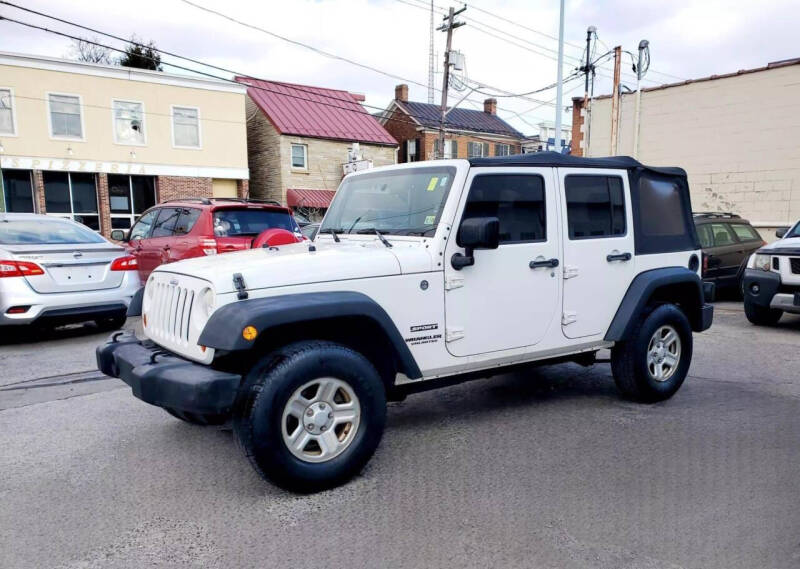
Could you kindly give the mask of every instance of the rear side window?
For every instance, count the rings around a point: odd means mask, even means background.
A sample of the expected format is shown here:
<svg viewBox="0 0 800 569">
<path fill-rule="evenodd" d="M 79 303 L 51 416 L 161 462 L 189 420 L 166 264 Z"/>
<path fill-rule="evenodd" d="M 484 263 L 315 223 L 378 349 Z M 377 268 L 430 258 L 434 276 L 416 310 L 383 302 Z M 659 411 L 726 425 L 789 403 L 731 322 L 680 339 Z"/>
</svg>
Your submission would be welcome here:
<svg viewBox="0 0 800 569">
<path fill-rule="evenodd" d="M 174 233 L 176 235 L 184 235 L 189 233 L 193 228 L 201 213 L 201 210 L 194 208 L 186 208 L 181 210 L 176 222 Z"/>
<path fill-rule="evenodd" d="M 287 212 L 262 209 L 238 209 L 227 208 L 214 211 L 213 215 L 214 235 L 220 237 L 247 236 L 255 236 L 268 229 L 275 228 L 284 229 L 292 232 L 299 231 L 299 228 L 291 215 Z"/>
<path fill-rule="evenodd" d="M 631 172 L 632 180 L 632 196 L 636 254 L 649 254 L 678 251 L 686 251 L 698 249 L 700 245 L 692 216 L 688 185 L 685 175 L 665 173 L 650 170 L 638 169 Z"/>
<path fill-rule="evenodd" d="M 496 217 L 500 220 L 500 243 L 520 243 L 546 240 L 546 228 L 544 180 L 540 175 L 490 175 L 478 175 L 473 180 L 464 213 L 463 219 L 478 217 Z"/>
<path fill-rule="evenodd" d="M 756 231 L 755 229 L 748 225 L 739 223 L 740 224 L 731 224 L 730 226 L 740 241 L 760 241 L 761 239 L 760 235 Z"/>
<path fill-rule="evenodd" d="M 699 225 L 696 227 L 701 246 L 703 248 L 707 248 L 712 247 L 714 243 L 713 236 L 710 225 L 706 224 L 702 225 Z"/>
<path fill-rule="evenodd" d="M 732 232 L 727 224 L 719 223 L 714 224 L 710 224 L 711 231 L 713 236 L 715 246 L 723 246 L 735 244 L 736 240 Z"/>
<path fill-rule="evenodd" d="M 173 236 L 177 220 L 182 210 L 179 208 L 161 208 L 156 221 L 155 221 L 151 235 L 152 238 L 165 237 Z"/>
<path fill-rule="evenodd" d="M 616 176 L 598 176 L 568 175 L 565 182 L 569 236 L 571 240 L 587 239 L 620 236 L 626 234 L 626 221 L 624 195 L 622 179 Z"/>
</svg>

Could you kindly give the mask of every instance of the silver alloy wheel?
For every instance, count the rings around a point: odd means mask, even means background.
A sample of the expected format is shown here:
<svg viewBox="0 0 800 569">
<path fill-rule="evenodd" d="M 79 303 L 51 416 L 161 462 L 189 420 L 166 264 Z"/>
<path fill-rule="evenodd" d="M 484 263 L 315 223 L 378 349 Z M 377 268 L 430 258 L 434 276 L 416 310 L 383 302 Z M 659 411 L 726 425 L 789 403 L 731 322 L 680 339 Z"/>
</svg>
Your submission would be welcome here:
<svg viewBox="0 0 800 569">
<path fill-rule="evenodd" d="M 360 425 L 360 403 L 351 386 L 344 381 L 331 377 L 325 377 L 312 380 L 297 389 L 287 401 L 282 416 L 281 429 L 284 443 L 293 455 L 306 462 L 319 463 L 328 461 L 337 456 L 347 449 L 354 439 Z"/>
<path fill-rule="evenodd" d="M 664 382 L 669 380 L 673 376 L 679 365 L 681 354 L 681 342 L 680 337 L 676 330 L 670 325 L 665 325 L 658 328 L 651 338 L 647 350 L 647 365 L 648 371 L 652 378 L 659 382 Z"/>
</svg>

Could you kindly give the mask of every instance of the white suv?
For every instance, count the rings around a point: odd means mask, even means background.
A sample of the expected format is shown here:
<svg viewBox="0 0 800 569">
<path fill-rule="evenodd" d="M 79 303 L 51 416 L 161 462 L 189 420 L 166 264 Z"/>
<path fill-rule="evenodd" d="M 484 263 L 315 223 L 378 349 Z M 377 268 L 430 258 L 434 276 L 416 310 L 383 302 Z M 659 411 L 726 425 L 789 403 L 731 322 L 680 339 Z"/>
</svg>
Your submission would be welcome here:
<svg viewBox="0 0 800 569">
<path fill-rule="evenodd" d="M 701 253 L 692 218 L 686 174 L 679 168 L 648 168 L 629 158 L 583 159 L 551 153 L 505 157 L 413 163 L 369 170 L 345 176 L 314 242 L 183 261 L 160 267 L 148 278 L 141 305 L 146 342 L 128 334 L 116 335 L 97 350 L 99 369 L 128 383 L 136 396 L 184 420 L 204 424 L 232 421 L 238 441 L 257 470 L 281 486 L 310 492 L 342 483 L 360 470 L 376 449 L 384 429 L 386 400 L 462 380 L 495 375 L 512 368 L 573 360 L 590 365 L 598 349 L 611 348 L 613 377 L 624 396 L 648 403 L 667 399 L 677 391 L 686 376 L 692 356 L 692 333 L 710 327 L 714 309 L 705 303 L 699 261 Z"/>
</svg>

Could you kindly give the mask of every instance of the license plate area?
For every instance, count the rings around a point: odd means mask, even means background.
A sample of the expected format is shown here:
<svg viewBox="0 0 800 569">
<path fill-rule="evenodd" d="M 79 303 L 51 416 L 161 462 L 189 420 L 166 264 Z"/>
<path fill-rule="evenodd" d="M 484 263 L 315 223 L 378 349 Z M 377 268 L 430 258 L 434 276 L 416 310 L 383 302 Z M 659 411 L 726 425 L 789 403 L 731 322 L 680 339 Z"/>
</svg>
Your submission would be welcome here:
<svg viewBox="0 0 800 569">
<path fill-rule="evenodd" d="M 68 285 L 94 284 L 102 282 L 104 275 L 105 264 L 99 264 L 95 265 L 71 266 L 52 266 L 48 268 L 48 271 L 55 282 L 59 284 Z"/>
</svg>

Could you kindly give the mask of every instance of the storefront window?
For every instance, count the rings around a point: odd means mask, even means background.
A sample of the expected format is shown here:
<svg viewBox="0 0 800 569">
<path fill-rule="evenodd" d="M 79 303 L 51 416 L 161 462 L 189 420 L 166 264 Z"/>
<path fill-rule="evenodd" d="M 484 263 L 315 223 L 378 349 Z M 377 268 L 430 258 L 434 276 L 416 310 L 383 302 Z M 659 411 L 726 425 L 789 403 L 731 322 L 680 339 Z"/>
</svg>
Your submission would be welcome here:
<svg viewBox="0 0 800 569">
<path fill-rule="evenodd" d="M 46 214 L 72 219 L 83 224 L 96 231 L 100 231 L 95 174 L 89 173 L 43 172 Z"/>
<path fill-rule="evenodd" d="M 108 178 L 111 219 L 111 226 L 115 229 L 127 229 L 131 228 L 140 215 L 156 203 L 156 195 L 154 178 L 146 176 L 113 175 L 109 173 Z"/>
<path fill-rule="evenodd" d="M 2 170 L 3 194 L 3 210 L 7 212 L 31 213 L 35 212 L 34 205 L 33 188 L 31 178 L 31 171 L 27 170 Z"/>
</svg>

